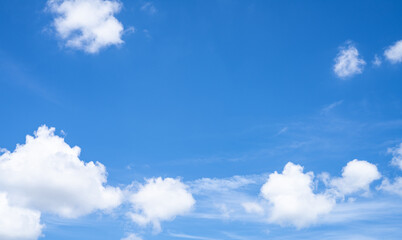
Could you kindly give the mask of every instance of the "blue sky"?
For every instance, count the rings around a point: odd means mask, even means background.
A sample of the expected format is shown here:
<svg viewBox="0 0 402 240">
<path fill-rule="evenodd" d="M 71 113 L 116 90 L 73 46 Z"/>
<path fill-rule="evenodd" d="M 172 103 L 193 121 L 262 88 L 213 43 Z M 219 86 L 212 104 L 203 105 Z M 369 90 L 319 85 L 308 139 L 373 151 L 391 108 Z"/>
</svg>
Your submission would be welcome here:
<svg viewBox="0 0 402 240">
<path fill-rule="evenodd" d="M 5 239 L 126 239 L 194 239 L 207 240 L 232 239 L 399 239 L 402 227 L 402 82 L 402 28 L 402 3 L 398 1 L 197 1 L 148 1 L 80 0 L 28 1 L 0 1 L 0 101 L 3 114 L 0 121 L 0 176 L 0 204 L 9 215 L 20 209 L 27 216 L 40 213 L 40 231 L 24 237 L 12 232 L 10 226 L 0 221 L 0 235 Z M 295 197 L 301 201 L 281 208 L 283 197 Z M 87 165 L 90 161 L 102 163 L 104 169 Z M 152 215 L 149 211 L 159 206 L 164 209 Z M 30 143 L 25 138 L 26 134 L 34 137 Z M 79 155 L 74 149 L 74 145 L 82 149 Z M 2 206 L 2 193 L 7 203 Z M 2 219 L 18 219 L 6 215 Z M 93 195 L 103 200 L 93 201 Z"/>
</svg>

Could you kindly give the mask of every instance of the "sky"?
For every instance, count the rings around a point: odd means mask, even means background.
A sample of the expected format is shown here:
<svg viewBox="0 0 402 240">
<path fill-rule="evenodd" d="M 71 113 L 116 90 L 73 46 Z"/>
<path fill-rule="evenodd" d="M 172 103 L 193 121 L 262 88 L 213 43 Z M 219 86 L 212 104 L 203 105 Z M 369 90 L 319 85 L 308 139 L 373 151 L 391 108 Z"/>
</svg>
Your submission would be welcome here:
<svg viewBox="0 0 402 240">
<path fill-rule="evenodd" d="M 66 239 L 127 240 L 189 239 L 202 240 L 284 240 L 288 239 L 353 240 L 399 239 L 402 234 L 402 31 L 402 1 L 353 1 L 181 0 L 38 0 L 9 0 L 0 2 L 0 82 L 0 240 L 62 240 Z"/>
</svg>

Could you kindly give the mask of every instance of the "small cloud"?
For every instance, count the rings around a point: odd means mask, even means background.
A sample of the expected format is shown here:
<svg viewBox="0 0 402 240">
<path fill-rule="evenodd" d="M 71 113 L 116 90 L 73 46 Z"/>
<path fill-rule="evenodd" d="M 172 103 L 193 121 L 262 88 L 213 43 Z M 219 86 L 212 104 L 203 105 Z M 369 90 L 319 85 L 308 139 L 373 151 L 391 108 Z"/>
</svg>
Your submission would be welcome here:
<svg viewBox="0 0 402 240">
<path fill-rule="evenodd" d="M 263 214 L 264 212 L 263 206 L 262 208 L 261 205 L 255 202 L 245 202 L 241 204 L 243 205 L 242 206 L 247 213 Z"/>
<path fill-rule="evenodd" d="M 372 63 L 373 65 L 377 67 L 381 65 L 382 64 L 382 60 L 377 56 L 379 55 L 375 55 L 373 60 Z"/>
<path fill-rule="evenodd" d="M 155 232 L 160 232 L 161 230 L 160 221 L 166 221 L 173 220 L 176 216 L 185 214 L 191 210 L 195 203 L 195 201 L 191 193 L 187 191 L 188 186 L 183 183 L 178 179 L 168 178 L 163 179 L 159 177 L 159 178 L 148 179 L 146 184 L 139 187 L 139 190 L 131 195 L 129 200 L 133 207 L 133 212 L 129 212 L 128 215 L 132 221 L 142 226 L 152 224 Z"/>
<path fill-rule="evenodd" d="M 398 147 L 388 149 L 388 153 L 390 153 L 394 156 L 393 157 L 391 161 L 391 164 L 398 167 L 402 170 L 402 143 L 400 143 Z"/>
<path fill-rule="evenodd" d="M 359 53 L 355 46 L 353 44 L 349 43 L 348 42 L 347 46 L 342 46 L 336 58 L 335 59 L 335 64 L 333 69 L 335 73 L 338 77 L 343 78 L 351 76 L 358 74 L 360 74 L 363 72 L 363 68 L 366 63 L 363 59 L 359 57 Z"/>
<path fill-rule="evenodd" d="M 402 62 L 402 40 L 398 40 L 394 45 L 388 47 L 384 52 L 384 56 L 392 63 L 397 63 Z"/>
<path fill-rule="evenodd" d="M 60 37 L 64 42 L 65 46 L 76 49 L 82 50 L 88 53 L 97 53 L 101 49 L 113 45 L 119 45 L 123 43 L 122 37 L 124 30 L 122 23 L 117 20 L 114 15 L 121 11 L 122 5 L 120 1 L 114 0 L 48 0 L 47 5 L 49 11 L 55 15 L 53 26 Z"/>
<path fill-rule="evenodd" d="M 147 38 L 152 39 L 152 36 L 150 35 L 149 30 L 145 29 L 144 28 L 143 32 Z"/>
<path fill-rule="evenodd" d="M 306 227 L 316 222 L 319 217 L 329 213 L 335 205 L 335 200 L 324 194 L 315 194 L 313 191 L 313 182 L 314 174 L 311 172 L 303 173 L 303 167 L 290 162 L 286 164 L 282 173 L 275 172 L 269 175 L 267 182 L 262 186 L 261 191 L 262 197 L 269 201 L 271 207 L 269 221 L 281 225 L 292 225 L 298 228 Z"/>
<path fill-rule="evenodd" d="M 282 127 L 284 128 L 280 129 L 276 135 L 277 136 L 282 134 L 288 131 L 288 127 Z"/>
<path fill-rule="evenodd" d="M 372 182 L 381 178 L 381 175 L 378 170 L 376 166 L 373 164 L 363 160 L 359 160 L 355 159 L 355 160 L 348 162 L 346 166 L 342 169 L 342 177 L 331 180 L 330 185 L 334 187 L 336 191 L 339 196 L 343 196 L 347 194 L 355 193 L 360 191 L 364 191 L 365 193 L 369 192 L 369 187 Z"/>
<path fill-rule="evenodd" d="M 155 14 L 157 11 L 157 10 L 153 3 L 151 2 L 148 2 L 144 3 L 141 7 L 141 11 L 146 12 L 151 15 Z"/>
<path fill-rule="evenodd" d="M 321 111 L 321 113 L 323 113 L 324 114 L 329 112 L 336 107 L 342 104 L 343 102 L 343 100 L 341 100 L 336 102 L 335 102 L 329 105 L 324 107 Z"/>
</svg>

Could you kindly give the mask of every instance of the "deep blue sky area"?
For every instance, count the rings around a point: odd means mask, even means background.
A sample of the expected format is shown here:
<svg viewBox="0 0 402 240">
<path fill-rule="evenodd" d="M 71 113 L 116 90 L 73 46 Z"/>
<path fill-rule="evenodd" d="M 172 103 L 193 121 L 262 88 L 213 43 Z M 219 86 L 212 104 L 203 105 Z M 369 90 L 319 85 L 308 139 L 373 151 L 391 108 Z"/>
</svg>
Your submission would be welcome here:
<svg viewBox="0 0 402 240">
<path fill-rule="evenodd" d="M 16 145 L 25 143 L 25 136 L 44 124 L 56 128 L 57 135 L 64 136 L 68 144 L 82 148 L 80 159 L 86 162 L 98 161 L 105 165 L 108 173 L 108 185 L 120 186 L 152 177 L 180 177 L 184 182 L 204 178 L 226 178 L 236 175 L 248 175 L 280 172 L 288 161 L 304 166 L 305 171 L 326 172 L 338 177 L 346 163 L 354 159 L 366 160 L 376 165 L 381 173 L 391 179 L 401 175 L 401 170 L 389 164 L 393 155 L 386 151 L 402 142 L 402 63 L 393 63 L 384 58 L 384 51 L 402 38 L 402 1 L 302 1 L 156 0 L 151 2 L 157 11 L 150 13 L 140 9 L 149 1 L 122 1 L 122 10 L 114 16 L 127 28 L 135 28 L 122 34 L 123 44 L 107 47 L 93 54 L 67 47 L 51 24 L 55 16 L 46 7 L 47 1 L 9 0 L 0 2 L 0 147 L 13 151 Z M 205 240 L 232 239 L 310 239 L 323 235 L 328 239 L 397 239 L 401 221 L 400 215 L 393 218 L 382 212 L 385 221 L 380 223 L 360 218 L 351 224 L 342 223 L 318 225 L 301 229 L 245 220 L 211 220 L 180 217 L 162 224 L 163 232 L 154 235 L 151 228 L 139 228 L 118 214 L 106 215 L 95 213 L 77 220 L 61 220 L 50 214 L 44 214 L 44 239 L 121 239 L 126 232 L 137 231 L 144 239 L 182 239 L 185 233 Z M 350 44 L 355 46 L 366 63 L 361 73 L 345 78 L 338 77 L 334 71 L 335 59 L 341 47 Z M 401 197 L 379 195 L 374 188 L 372 195 L 401 206 Z M 381 225 L 379 232 L 371 232 L 364 238 L 360 229 Z M 376 54 L 383 63 L 378 67 L 372 63 Z M 371 202 L 370 197 L 363 197 L 363 202 Z M 258 188 L 248 191 L 258 195 Z M 384 230 L 387 226 L 396 228 L 391 231 Z"/>
</svg>

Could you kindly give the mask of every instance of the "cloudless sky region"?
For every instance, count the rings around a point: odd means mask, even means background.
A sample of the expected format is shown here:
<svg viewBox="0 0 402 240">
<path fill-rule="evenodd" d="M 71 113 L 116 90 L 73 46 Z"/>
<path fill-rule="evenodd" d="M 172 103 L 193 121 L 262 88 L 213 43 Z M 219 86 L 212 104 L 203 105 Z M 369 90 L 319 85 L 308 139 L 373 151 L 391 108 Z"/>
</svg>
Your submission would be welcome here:
<svg viewBox="0 0 402 240">
<path fill-rule="evenodd" d="M 0 2 L 0 240 L 62 240 L 66 239 L 107 240 L 197 239 L 202 240 L 278 240 L 293 239 L 348 240 L 401 239 L 402 229 L 402 1 L 368 1 L 168 0 L 39 0 L 8 0 Z"/>
</svg>

